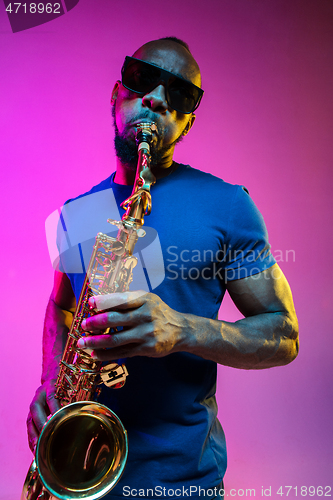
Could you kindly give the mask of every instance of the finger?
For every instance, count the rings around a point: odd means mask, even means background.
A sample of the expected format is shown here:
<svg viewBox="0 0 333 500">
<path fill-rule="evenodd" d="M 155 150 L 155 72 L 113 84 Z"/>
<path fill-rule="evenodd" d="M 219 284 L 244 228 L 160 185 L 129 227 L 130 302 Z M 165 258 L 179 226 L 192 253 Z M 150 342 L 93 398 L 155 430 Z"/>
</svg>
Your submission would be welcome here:
<svg viewBox="0 0 333 500">
<path fill-rule="evenodd" d="M 81 325 L 83 330 L 91 332 L 99 332 L 108 328 L 125 327 L 134 325 L 139 321 L 135 316 L 135 312 L 122 313 L 115 311 L 109 311 L 105 313 L 100 313 L 83 320 Z"/>
<path fill-rule="evenodd" d="M 30 406 L 30 413 L 32 417 L 33 422 L 37 429 L 39 434 L 47 419 L 46 406 L 46 396 L 45 391 L 37 390 L 34 398 Z"/>
<path fill-rule="evenodd" d="M 35 450 L 35 449 L 37 445 L 39 434 L 39 433 L 33 421 L 33 419 L 31 413 L 29 412 L 27 420 L 27 427 L 28 437 L 29 447 L 34 454 Z"/>
<path fill-rule="evenodd" d="M 87 348 L 96 350 L 103 349 L 111 349 L 128 344 L 135 344 L 140 343 L 140 339 L 136 337 L 135 333 L 136 329 L 127 330 L 112 334 L 95 335 L 79 338 L 78 345 L 79 348 Z"/>
<path fill-rule="evenodd" d="M 55 397 L 55 389 L 53 383 L 50 382 L 49 386 L 43 386 L 37 390 L 34 398 L 30 406 L 30 412 L 34 423 L 39 433 L 41 431 L 50 413 L 52 414 L 56 412 L 60 407 L 60 403 Z"/>
<path fill-rule="evenodd" d="M 60 400 L 55 397 L 55 388 L 52 388 L 52 391 L 48 392 L 46 398 L 48 407 L 52 415 L 61 408 Z"/>
<path fill-rule="evenodd" d="M 139 348 L 139 344 L 134 343 L 112 349 L 100 350 L 94 350 L 92 353 L 94 359 L 101 361 L 116 361 L 121 358 L 128 358 L 133 357 L 139 355 L 140 350 Z"/>
<path fill-rule="evenodd" d="M 140 307 L 144 302 L 144 297 L 148 292 L 141 290 L 135 291 L 130 291 L 119 293 L 115 293 L 103 295 L 94 296 L 89 299 L 89 304 L 93 307 L 98 310 L 104 310 L 113 308 L 124 309 Z"/>
</svg>

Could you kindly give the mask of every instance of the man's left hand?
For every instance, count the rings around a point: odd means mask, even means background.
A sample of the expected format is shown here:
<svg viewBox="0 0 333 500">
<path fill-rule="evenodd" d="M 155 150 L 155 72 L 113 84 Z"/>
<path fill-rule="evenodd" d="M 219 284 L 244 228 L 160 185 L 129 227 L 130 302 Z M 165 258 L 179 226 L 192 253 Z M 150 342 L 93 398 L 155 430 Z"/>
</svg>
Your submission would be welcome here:
<svg viewBox="0 0 333 500">
<path fill-rule="evenodd" d="M 185 319 L 183 315 L 167 306 L 157 295 L 140 291 L 134 291 L 96 296 L 89 299 L 89 304 L 97 313 L 82 322 L 82 329 L 93 334 L 82 338 L 78 342 L 78 347 L 93 349 L 92 357 L 98 360 L 104 361 L 136 356 L 161 357 L 181 350 L 182 334 Z M 122 331 L 101 334 L 106 328 L 124 327 Z"/>
</svg>

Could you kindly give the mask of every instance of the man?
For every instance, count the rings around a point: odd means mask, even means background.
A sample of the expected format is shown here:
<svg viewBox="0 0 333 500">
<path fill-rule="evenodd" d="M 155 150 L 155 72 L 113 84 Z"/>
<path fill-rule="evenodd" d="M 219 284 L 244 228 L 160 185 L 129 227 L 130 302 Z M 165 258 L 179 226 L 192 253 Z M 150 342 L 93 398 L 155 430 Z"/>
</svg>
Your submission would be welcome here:
<svg viewBox="0 0 333 500">
<path fill-rule="evenodd" d="M 258 369 L 287 364 L 296 357 L 298 350 L 298 326 L 289 285 L 269 251 L 265 226 L 259 213 L 244 188 L 228 184 L 212 176 L 173 161 L 174 145 L 189 132 L 195 120 L 194 112 L 200 101 L 200 71 L 186 44 L 173 37 L 148 42 L 135 52 L 132 59 L 126 59 L 122 74 L 122 82 L 117 81 L 113 89 L 111 103 L 113 108 L 117 162 L 116 173 L 92 189 L 89 194 L 112 188 L 118 205 L 131 194 L 137 163 L 135 139 L 136 125 L 141 121 L 156 122 L 158 131 L 152 138 L 152 169 L 158 181 L 152 190 L 153 208 L 148 223 L 159 235 L 166 268 L 165 280 L 150 293 L 129 292 L 97 297 L 91 301 L 101 312 L 83 322 L 83 328 L 95 334 L 81 339 L 78 346 L 92 349 L 92 357 L 104 361 L 125 358 L 129 373 L 128 381 L 120 391 L 103 390 L 100 400 L 116 412 L 124 424 L 129 436 L 129 459 L 123 477 L 108 497 L 166 497 L 171 490 L 177 497 L 196 496 L 221 485 L 226 467 L 226 451 L 223 431 L 216 417 L 217 411 L 215 399 L 216 363 L 243 369 Z M 31 405 L 28 423 L 30 447 L 34 449 L 38 435 L 48 415 L 59 409 L 59 402 L 54 397 L 54 384 L 58 371 L 58 365 L 83 281 L 83 274 L 56 271 L 54 286 L 46 313 L 42 383 Z M 244 316 L 242 320 L 232 323 L 216 320 L 218 310 L 226 289 Z M 123 326 L 122 332 L 100 336 L 101 329 Z M 198 271 L 193 278 L 193 267 Z"/>
</svg>

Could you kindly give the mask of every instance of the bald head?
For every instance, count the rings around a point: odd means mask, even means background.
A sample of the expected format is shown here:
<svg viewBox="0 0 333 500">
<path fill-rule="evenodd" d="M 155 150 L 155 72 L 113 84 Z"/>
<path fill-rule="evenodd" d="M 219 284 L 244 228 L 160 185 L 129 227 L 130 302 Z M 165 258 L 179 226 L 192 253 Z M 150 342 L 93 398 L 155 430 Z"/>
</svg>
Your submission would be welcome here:
<svg viewBox="0 0 333 500">
<path fill-rule="evenodd" d="M 183 44 L 171 39 L 160 39 L 158 40 L 150 41 L 139 48 L 133 55 L 133 57 L 153 63 L 171 72 L 176 74 L 200 87 L 201 85 L 201 76 L 199 66 L 188 49 Z"/>
</svg>

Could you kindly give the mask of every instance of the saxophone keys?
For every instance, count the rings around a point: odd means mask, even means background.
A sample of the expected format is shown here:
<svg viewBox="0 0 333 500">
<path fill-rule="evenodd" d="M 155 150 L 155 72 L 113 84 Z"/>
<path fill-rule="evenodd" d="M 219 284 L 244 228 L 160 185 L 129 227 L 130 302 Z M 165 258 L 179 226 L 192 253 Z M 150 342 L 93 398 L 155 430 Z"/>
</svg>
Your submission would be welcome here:
<svg viewBox="0 0 333 500">
<path fill-rule="evenodd" d="M 108 387 L 117 388 L 121 388 L 125 384 L 128 373 L 127 369 L 125 365 L 119 365 L 116 363 L 111 363 L 107 365 L 102 367 L 100 374 L 103 383 Z"/>
</svg>

